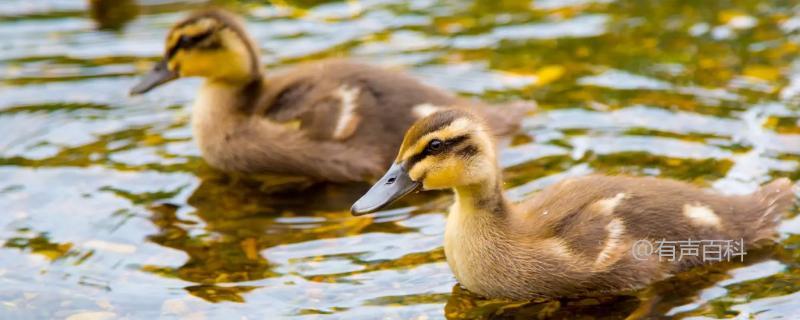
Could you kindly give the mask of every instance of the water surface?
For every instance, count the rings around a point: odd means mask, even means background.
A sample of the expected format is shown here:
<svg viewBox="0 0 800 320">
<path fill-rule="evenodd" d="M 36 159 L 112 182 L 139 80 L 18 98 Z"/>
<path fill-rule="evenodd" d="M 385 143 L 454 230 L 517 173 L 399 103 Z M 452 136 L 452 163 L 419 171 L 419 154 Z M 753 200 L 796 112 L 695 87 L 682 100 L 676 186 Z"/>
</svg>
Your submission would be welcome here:
<svg viewBox="0 0 800 320">
<path fill-rule="evenodd" d="M 115 1 L 110 10 L 103 1 L 57 0 L 8 0 L 0 3 L 0 262 L 0 319 L 291 318 L 397 319 L 470 318 L 623 318 L 631 314 L 685 318 L 800 318 L 800 219 L 790 214 L 781 225 L 781 244 L 749 254 L 744 262 L 694 270 L 636 292 L 585 299 L 519 303 L 479 299 L 458 287 L 445 262 L 442 245 L 446 209 L 451 197 L 446 193 L 419 196 L 402 206 L 368 217 L 351 217 L 347 209 L 367 186 L 323 186 L 290 195 L 274 193 L 292 183 L 275 177 L 256 182 L 217 173 L 204 164 L 192 140 L 188 119 L 198 80 L 181 80 L 141 97 L 129 98 L 126 91 L 162 52 L 162 39 L 170 25 L 204 2 L 163 0 Z M 219 1 L 215 3 L 242 14 L 271 71 L 322 58 L 345 57 L 411 72 L 425 81 L 468 96 L 494 101 L 537 100 L 542 110 L 524 120 L 524 130 L 502 154 L 509 196 L 519 199 L 565 177 L 593 173 L 670 177 L 728 193 L 745 193 L 776 177 L 800 178 L 800 7 L 791 1 L 624 1 L 620 0 L 470 1 L 413 0 L 256 2 Z"/>
</svg>

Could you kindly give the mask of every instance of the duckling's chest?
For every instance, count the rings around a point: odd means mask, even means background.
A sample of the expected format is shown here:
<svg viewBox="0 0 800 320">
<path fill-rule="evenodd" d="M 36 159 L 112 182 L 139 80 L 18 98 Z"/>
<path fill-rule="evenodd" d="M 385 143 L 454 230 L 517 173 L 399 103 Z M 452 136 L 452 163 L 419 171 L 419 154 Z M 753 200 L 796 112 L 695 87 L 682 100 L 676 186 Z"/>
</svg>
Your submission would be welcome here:
<svg viewBox="0 0 800 320">
<path fill-rule="evenodd" d="M 204 84 L 199 93 L 192 107 L 192 116 L 191 120 L 193 135 L 205 158 L 212 162 L 218 157 L 226 153 L 225 148 L 231 144 L 226 142 L 226 137 L 230 137 L 241 125 L 242 120 L 240 116 L 235 113 L 235 108 L 237 101 L 236 90 L 222 85 Z"/>
<path fill-rule="evenodd" d="M 481 217 L 482 213 L 472 212 L 468 209 L 459 208 L 455 205 L 450 209 L 445 232 L 445 253 L 448 264 L 461 285 L 474 292 L 489 296 L 499 290 L 498 286 L 508 282 L 513 270 L 511 258 L 508 254 L 511 250 L 504 244 L 502 232 L 492 225 L 491 218 Z"/>
</svg>

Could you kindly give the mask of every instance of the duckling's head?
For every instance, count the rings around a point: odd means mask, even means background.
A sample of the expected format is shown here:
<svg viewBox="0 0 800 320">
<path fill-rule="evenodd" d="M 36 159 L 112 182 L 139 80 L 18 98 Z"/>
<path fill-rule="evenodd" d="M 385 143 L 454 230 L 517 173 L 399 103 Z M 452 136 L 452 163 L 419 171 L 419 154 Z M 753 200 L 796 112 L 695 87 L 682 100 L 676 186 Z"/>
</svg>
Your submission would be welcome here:
<svg viewBox="0 0 800 320">
<path fill-rule="evenodd" d="M 242 24 L 237 17 L 230 13 L 216 9 L 195 12 L 174 26 L 169 33 L 166 39 L 164 58 L 130 91 L 132 95 L 144 93 L 158 86 L 180 77 L 202 77 L 212 81 L 234 84 L 245 84 L 261 76 L 260 71 L 260 64 L 256 47 L 247 35 Z"/>
<path fill-rule="evenodd" d="M 421 187 L 428 190 L 487 184 L 494 184 L 497 174 L 497 163 L 491 135 L 487 126 L 479 117 L 464 110 L 450 109 L 435 113 L 418 121 L 407 131 L 395 162 L 383 177 L 363 196 L 352 206 L 351 211 L 354 215 L 366 214 L 377 210 Z"/>
</svg>

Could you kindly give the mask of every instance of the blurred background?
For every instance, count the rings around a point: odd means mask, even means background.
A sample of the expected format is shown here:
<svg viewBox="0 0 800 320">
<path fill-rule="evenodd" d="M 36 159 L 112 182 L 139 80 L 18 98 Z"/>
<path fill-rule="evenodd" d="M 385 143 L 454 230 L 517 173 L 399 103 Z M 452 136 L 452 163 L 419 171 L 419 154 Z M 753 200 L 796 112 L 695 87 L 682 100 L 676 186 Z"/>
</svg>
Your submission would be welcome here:
<svg viewBox="0 0 800 320">
<path fill-rule="evenodd" d="M 445 262 L 442 249 L 447 193 L 421 196 L 403 206 L 369 217 L 351 218 L 347 208 L 368 186 L 321 186 L 299 193 L 273 193 L 284 183 L 276 178 L 255 182 L 218 174 L 205 165 L 192 141 L 188 115 L 199 80 L 176 81 L 145 96 L 131 98 L 126 94 L 138 76 L 160 57 L 167 28 L 191 10 L 209 5 L 204 1 L 138 0 L 5 0 L 0 3 L 0 285 L 0 318 L 7 319 L 278 318 L 423 319 L 572 317 L 616 319 L 636 314 L 685 318 L 800 318 L 800 221 L 795 212 L 780 225 L 781 244 L 748 254 L 746 261 L 698 269 L 636 292 L 587 299 L 518 303 L 478 299 L 458 287 Z M 744 193 L 775 177 L 800 178 L 800 5 L 788 0 L 652 1 L 618 0 L 507 0 L 483 1 L 421 0 L 344 0 L 212 1 L 244 16 L 271 73 L 307 61 L 339 56 L 407 71 L 431 84 L 490 101 L 537 100 L 541 110 L 524 121 L 524 130 L 501 155 L 510 197 L 518 199 L 567 176 L 600 173 L 671 177 L 729 193 Z"/>
</svg>

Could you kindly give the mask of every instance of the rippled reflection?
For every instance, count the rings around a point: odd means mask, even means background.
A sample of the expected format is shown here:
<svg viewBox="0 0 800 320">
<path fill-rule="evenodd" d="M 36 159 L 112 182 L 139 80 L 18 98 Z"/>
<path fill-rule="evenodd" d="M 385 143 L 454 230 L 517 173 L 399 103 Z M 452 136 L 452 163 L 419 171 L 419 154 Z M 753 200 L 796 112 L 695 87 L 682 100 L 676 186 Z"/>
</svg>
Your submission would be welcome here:
<svg viewBox="0 0 800 320">
<path fill-rule="evenodd" d="M 797 318 L 800 287 L 800 220 L 795 214 L 781 223 L 781 243 L 749 254 L 745 262 L 697 269 L 636 292 L 523 303 L 481 299 L 458 287 L 445 262 L 442 243 L 446 213 L 451 197 L 446 193 L 422 193 L 372 217 L 351 217 L 348 208 L 368 185 L 313 185 L 300 178 L 268 176 L 246 177 L 221 175 L 204 164 L 192 140 L 189 118 L 198 80 L 178 81 L 142 97 L 128 98 L 127 90 L 162 52 L 162 40 L 171 23 L 207 2 L 190 0 L 49 0 L 35 1 L 9 0 L 0 3 L 0 188 L 0 319 L 66 318 L 73 315 L 97 319 L 124 318 L 234 318 L 287 317 L 364 319 L 381 318 L 624 318 L 628 316 Z M 524 121 L 523 134 L 503 142 L 501 161 L 511 198 L 520 199 L 564 178 L 599 172 L 676 178 L 729 193 L 745 193 L 778 175 L 800 180 L 800 6 L 788 1 L 749 0 L 732 2 L 585 0 L 486 1 L 388 0 L 346 1 L 276 1 L 271 5 L 249 1 L 212 1 L 244 15 L 253 37 L 260 43 L 269 72 L 278 72 L 295 63 L 342 56 L 406 71 L 428 82 L 466 95 L 493 101 L 537 100 L 542 110 Z"/>
</svg>

